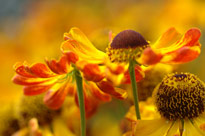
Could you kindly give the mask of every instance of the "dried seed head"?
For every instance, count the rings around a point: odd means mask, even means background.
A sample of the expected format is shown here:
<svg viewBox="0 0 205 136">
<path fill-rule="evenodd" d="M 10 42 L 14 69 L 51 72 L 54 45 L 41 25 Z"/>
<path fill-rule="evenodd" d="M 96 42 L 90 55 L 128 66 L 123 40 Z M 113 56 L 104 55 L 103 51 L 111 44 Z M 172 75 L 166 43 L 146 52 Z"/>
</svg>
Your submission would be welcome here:
<svg viewBox="0 0 205 136">
<path fill-rule="evenodd" d="M 180 74 L 170 74 L 165 77 L 160 84 L 156 87 L 154 92 L 155 102 L 158 110 L 161 115 L 166 118 L 170 120 L 183 119 L 187 118 L 191 119 L 197 117 L 202 113 L 204 112 L 205 106 L 205 84 L 194 75 L 189 73 L 182 73 Z"/>
</svg>

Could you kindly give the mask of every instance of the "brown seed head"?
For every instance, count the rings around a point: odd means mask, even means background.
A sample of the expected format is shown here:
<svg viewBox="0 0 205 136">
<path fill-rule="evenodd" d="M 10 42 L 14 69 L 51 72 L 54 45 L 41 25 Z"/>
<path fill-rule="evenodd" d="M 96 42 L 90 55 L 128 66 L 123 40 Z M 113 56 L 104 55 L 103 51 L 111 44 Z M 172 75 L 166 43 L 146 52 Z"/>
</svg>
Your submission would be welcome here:
<svg viewBox="0 0 205 136">
<path fill-rule="evenodd" d="M 123 31 L 118 34 L 117 35 L 113 40 L 110 46 L 112 46 L 110 47 L 114 49 L 125 48 L 134 48 L 142 46 L 143 47 L 144 45 L 148 45 L 148 43 L 141 34 L 135 31 L 131 30 L 125 30 Z"/>
<path fill-rule="evenodd" d="M 156 87 L 154 92 L 155 102 L 158 110 L 161 115 L 166 118 L 170 120 L 183 119 L 187 118 L 190 119 L 197 117 L 204 112 L 205 108 L 205 84 L 194 75 L 189 73 L 183 73 L 179 74 L 170 74 L 165 77 L 160 84 Z"/>
</svg>

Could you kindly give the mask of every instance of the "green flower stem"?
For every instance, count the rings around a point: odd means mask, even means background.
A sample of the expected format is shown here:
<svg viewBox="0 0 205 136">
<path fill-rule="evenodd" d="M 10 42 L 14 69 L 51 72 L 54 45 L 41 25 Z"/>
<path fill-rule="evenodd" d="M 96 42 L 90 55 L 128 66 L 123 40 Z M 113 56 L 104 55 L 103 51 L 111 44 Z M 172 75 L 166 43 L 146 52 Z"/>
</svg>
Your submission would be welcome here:
<svg viewBox="0 0 205 136">
<path fill-rule="evenodd" d="M 139 121 L 141 119 L 139 107 L 138 98 L 137 86 L 136 82 L 135 73 L 135 66 L 136 62 L 133 60 L 131 60 L 129 64 L 129 71 L 132 87 L 132 89 L 134 100 L 135 109 L 137 118 Z"/>
<path fill-rule="evenodd" d="M 83 91 L 82 78 L 80 73 L 79 70 L 75 69 L 74 72 L 75 77 L 76 81 L 77 89 L 78 101 L 80 110 L 81 124 L 81 136 L 86 136 L 86 120 L 85 113 L 84 98 Z"/>
</svg>

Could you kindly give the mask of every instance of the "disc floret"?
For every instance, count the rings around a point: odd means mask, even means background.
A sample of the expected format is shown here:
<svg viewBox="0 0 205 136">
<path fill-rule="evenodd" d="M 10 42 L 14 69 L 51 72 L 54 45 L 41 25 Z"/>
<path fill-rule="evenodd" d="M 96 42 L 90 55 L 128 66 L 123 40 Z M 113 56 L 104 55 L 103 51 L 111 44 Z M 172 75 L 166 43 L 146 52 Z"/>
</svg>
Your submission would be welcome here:
<svg viewBox="0 0 205 136">
<path fill-rule="evenodd" d="M 154 95 L 157 108 L 160 114 L 164 117 L 169 120 L 186 119 L 186 118 L 191 119 L 197 117 L 204 112 L 205 106 L 205 84 L 199 79 L 194 75 L 189 73 L 182 73 L 178 74 L 177 73 L 173 74 L 170 74 L 165 77 L 162 81 L 155 89 Z"/>
</svg>

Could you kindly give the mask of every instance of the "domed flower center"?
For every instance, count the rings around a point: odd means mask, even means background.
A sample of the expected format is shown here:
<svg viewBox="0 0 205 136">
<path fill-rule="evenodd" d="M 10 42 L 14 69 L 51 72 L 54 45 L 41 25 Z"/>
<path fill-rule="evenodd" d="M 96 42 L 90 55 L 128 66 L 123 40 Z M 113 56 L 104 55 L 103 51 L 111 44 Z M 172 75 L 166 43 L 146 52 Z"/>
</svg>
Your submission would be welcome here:
<svg viewBox="0 0 205 136">
<path fill-rule="evenodd" d="M 121 32 L 113 39 L 113 40 L 111 44 L 111 48 L 115 49 L 124 48 L 130 48 L 143 47 L 144 45 L 148 45 L 147 41 L 144 38 L 141 34 L 135 31 L 131 30 L 125 30 Z"/>
<path fill-rule="evenodd" d="M 134 59 L 132 60 L 137 60 L 141 55 L 142 51 L 148 46 L 148 43 L 141 34 L 132 30 L 125 30 L 121 32 L 115 37 L 110 45 L 107 49 L 107 53 L 110 58 L 111 61 L 116 62 L 129 62 L 129 60 Z"/>
<path fill-rule="evenodd" d="M 197 117 L 203 112 L 204 112 L 205 106 L 205 84 L 194 75 L 189 73 L 185 73 L 180 74 L 170 74 L 164 78 L 160 84 L 155 88 L 154 96 L 156 105 L 159 112 L 162 116 L 170 120 L 183 119 L 187 118 L 191 119 Z"/>
</svg>

